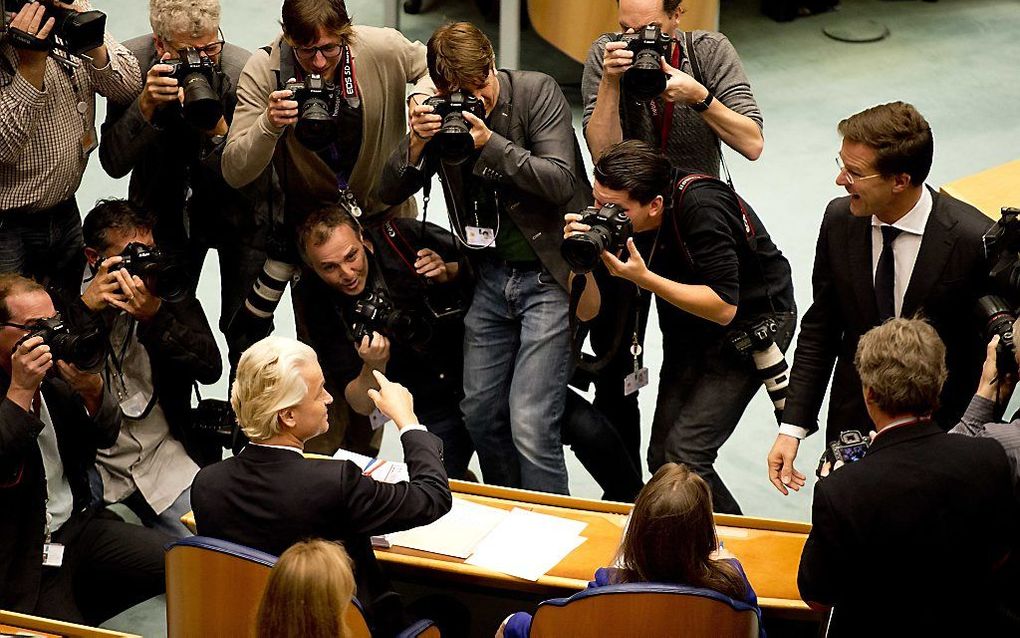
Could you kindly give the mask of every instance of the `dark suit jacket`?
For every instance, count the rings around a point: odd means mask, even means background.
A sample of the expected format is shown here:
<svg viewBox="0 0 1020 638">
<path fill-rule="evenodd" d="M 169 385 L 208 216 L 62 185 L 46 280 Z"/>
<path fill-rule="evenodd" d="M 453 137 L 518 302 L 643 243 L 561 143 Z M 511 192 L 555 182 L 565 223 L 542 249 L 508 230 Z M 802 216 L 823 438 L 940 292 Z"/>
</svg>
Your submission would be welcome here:
<svg viewBox="0 0 1020 638">
<path fill-rule="evenodd" d="M 353 462 L 306 459 L 292 451 L 249 445 L 237 456 L 202 469 L 193 482 L 191 496 L 198 532 L 278 555 L 297 541 L 315 537 L 341 541 L 354 561 L 358 598 L 367 608 L 377 626 L 391 622 L 389 585 L 375 560 L 368 537 L 431 523 L 449 511 L 452 501 L 442 460 L 442 444 L 436 436 L 420 430 L 400 435 L 411 482 L 385 485 L 363 475 Z"/>
<path fill-rule="evenodd" d="M 871 219 L 853 217 L 849 211 L 849 197 L 830 201 L 819 232 L 812 277 L 813 301 L 802 320 L 794 357 L 783 421 L 814 432 L 818 427 L 818 415 L 835 362 L 826 431 L 827 441 L 836 440 L 840 431 L 851 429 L 868 430 L 871 426 L 863 400 L 860 380 L 853 363 L 859 337 L 880 323 L 873 285 Z M 985 353 L 982 332 L 975 313 L 976 300 L 987 292 L 989 266 L 984 258 L 981 237 L 992 222 L 978 210 L 947 195 L 933 192 L 933 206 L 904 300 L 901 316 L 910 317 L 919 312 L 933 325 L 946 345 L 949 377 L 942 393 L 942 407 L 934 417 L 946 431 L 958 422 L 974 392 Z"/>
<path fill-rule="evenodd" d="M 472 168 L 472 175 L 496 186 L 505 211 L 522 232 L 546 269 L 566 289 L 569 269 L 560 253 L 564 212 L 576 212 L 591 203 L 591 189 L 572 124 L 569 104 L 554 79 L 540 72 L 518 71 L 498 71 L 500 94 L 490 117 L 491 138 L 482 149 Z M 392 153 L 383 171 L 379 192 L 385 203 L 396 204 L 413 195 L 439 168 L 426 149 L 425 173 L 407 163 L 409 139 L 407 135 Z M 444 191 L 450 208 L 450 197 L 460 195 L 451 193 L 448 182 L 443 181 Z M 455 205 L 462 209 L 463 203 L 457 198 Z"/>
<path fill-rule="evenodd" d="M 29 613 L 34 610 L 38 597 L 41 576 L 47 493 L 44 466 L 37 439 L 43 428 L 43 421 L 4 397 L 0 402 L 0 530 L 0 608 Z M 41 389 L 55 429 L 60 458 L 72 492 L 73 500 L 72 517 L 63 527 L 71 527 L 78 519 L 89 516 L 90 493 L 86 471 L 95 463 L 96 448 L 107 448 L 115 442 L 121 423 L 121 413 L 112 397 L 105 392 L 100 410 L 93 418 L 89 417 L 81 399 L 61 378 L 46 378 Z M 1 373 L 0 388 L 5 396 L 9 383 L 6 374 Z"/>
<path fill-rule="evenodd" d="M 1018 505 L 1013 495 L 1010 465 L 1001 447 L 994 441 L 944 433 L 932 421 L 899 427 L 878 436 L 863 460 L 846 466 L 816 484 L 812 516 L 813 526 L 801 556 L 798 583 L 803 600 L 837 606 L 830 635 L 939 635 L 962 622 L 972 624 L 972 631 L 953 635 L 1000 635 L 991 629 L 996 618 L 994 599 L 996 570 L 1018 540 Z M 981 621 L 990 621 L 986 633 L 979 629 Z"/>
</svg>

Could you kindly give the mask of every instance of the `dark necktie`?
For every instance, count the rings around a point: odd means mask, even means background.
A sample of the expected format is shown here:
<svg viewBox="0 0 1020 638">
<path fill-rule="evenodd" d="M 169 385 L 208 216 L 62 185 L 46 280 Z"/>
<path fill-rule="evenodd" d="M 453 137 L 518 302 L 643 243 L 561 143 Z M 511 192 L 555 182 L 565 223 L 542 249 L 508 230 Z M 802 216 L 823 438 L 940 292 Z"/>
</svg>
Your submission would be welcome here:
<svg viewBox="0 0 1020 638">
<path fill-rule="evenodd" d="M 903 230 L 890 226 L 881 226 L 883 245 L 875 275 L 874 285 L 880 323 L 895 316 L 895 273 L 893 241 Z"/>
</svg>

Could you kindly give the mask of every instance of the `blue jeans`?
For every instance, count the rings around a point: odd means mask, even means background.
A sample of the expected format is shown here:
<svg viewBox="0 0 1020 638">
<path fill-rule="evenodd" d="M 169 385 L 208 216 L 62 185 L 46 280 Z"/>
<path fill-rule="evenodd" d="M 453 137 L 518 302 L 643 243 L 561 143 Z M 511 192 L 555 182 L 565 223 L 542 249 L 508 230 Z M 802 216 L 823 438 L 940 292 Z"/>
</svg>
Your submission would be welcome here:
<svg viewBox="0 0 1020 638">
<path fill-rule="evenodd" d="M 466 426 L 475 444 L 484 479 L 488 483 L 563 494 L 569 493 L 560 429 L 564 408 L 570 362 L 567 294 L 546 271 L 514 268 L 502 263 L 483 260 L 477 268 L 477 282 L 471 306 L 465 318 L 464 383 L 465 396 L 461 404 Z"/>
<path fill-rule="evenodd" d="M 145 500 L 144 496 L 137 490 L 121 502 L 134 512 L 139 518 L 144 526 L 156 530 L 174 538 L 184 538 L 193 534 L 181 521 L 181 517 L 191 511 L 190 487 L 183 491 L 171 505 L 158 515 Z"/>
<path fill-rule="evenodd" d="M 57 290 L 64 299 L 75 299 L 80 296 L 85 263 L 81 218 L 75 199 L 71 198 L 47 210 L 28 213 L 9 211 L 0 213 L 0 273 L 17 273 L 36 280 Z"/>
<path fill-rule="evenodd" d="M 676 342 L 664 334 L 664 350 L 657 401 L 648 451 L 649 471 L 654 474 L 665 462 L 683 463 L 707 482 L 712 491 L 714 512 L 741 515 L 740 507 L 714 468 L 719 449 L 734 431 L 747 405 L 764 384 L 750 357 L 739 357 L 724 337 L 704 346 L 695 347 L 689 343 Z M 779 330 L 774 339 L 784 353 L 791 342 L 796 322 L 796 310 L 777 315 Z"/>
</svg>

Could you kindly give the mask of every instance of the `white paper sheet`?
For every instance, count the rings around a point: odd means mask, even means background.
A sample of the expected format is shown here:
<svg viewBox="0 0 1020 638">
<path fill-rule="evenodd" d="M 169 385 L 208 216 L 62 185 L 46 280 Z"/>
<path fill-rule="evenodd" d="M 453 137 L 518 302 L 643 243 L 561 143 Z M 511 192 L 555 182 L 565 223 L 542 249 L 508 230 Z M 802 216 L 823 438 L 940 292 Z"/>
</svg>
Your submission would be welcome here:
<svg viewBox="0 0 1020 638">
<path fill-rule="evenodd" d="M 587 523 L 546 515 L 515 508 L 478 546 L 472 556 L 465 561 L 469 564 L 497 571 L 528 580 L 535 581 L 545 574 L 587 539 L 580 535 Z"/>
<path fill-rule="evenodd" d="M 481 505 L 465 499 L 454 497 L 452 507 L 449 513 L 430 524 L 409 530 L 388 534 L 384 537 L 393 546 L 398 546 L 441 554 L 463 559 L 468 557 L 473 553 L 480 542 L 504 519 L 511 513 L 507 510 Z"/>
<path fill-rule="evenodd" d="M 383 483 L 396 483 L 409 480 L 409 475 L 406 464 L 399 462 L 376 459 L 341 448 L 332 457 L 337 460 L 350 460 L 360 467 L 365 475 Z"/>
</svg>

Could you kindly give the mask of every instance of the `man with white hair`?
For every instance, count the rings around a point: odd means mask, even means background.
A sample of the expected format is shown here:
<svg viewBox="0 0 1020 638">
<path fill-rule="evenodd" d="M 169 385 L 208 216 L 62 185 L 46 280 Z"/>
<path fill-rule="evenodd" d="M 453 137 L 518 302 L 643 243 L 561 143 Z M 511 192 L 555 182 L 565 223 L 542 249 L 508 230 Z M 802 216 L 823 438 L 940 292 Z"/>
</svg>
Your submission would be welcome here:
<svg viewBox="0 0 1020 638">
<path fill-rule="evenodd" d="M 240 426 L 251 442 L 239 455 L 207 467 L 197 474 L 191 491 L 198 532 L 278 555 L 298 540 L 315 537 L 342 541 L 354 561 L 358 595 L 378 635 L 390 635 L 402 619 L 398 600 L 374 558 L 369 536 L 426 525 L 449 511 L 452 501 L 442 460 L 442 443 L 417 421 L 410 392 L 375 372 L 380 389 L 368 392 L 375 405 L 398 425 L 410 481 L 393 484 L 380 483 L 366 476 L 353 462 L 303 458 L 304 442 L 328 430 L 327 407 L 334 399 L 325 389 L 325 380 L 313 349 L 290 338 L 268 337 L 251 346 L 240 359 L 231 399 Z"/>
<path fill-rule="evenodd" d="M 270 171 L 265 171 L 247 187 L 237 191 L 224 181 L 219 165 L 226 134 L 234 114 L 237 81 L 251 53 L 225 41 L 220 25 L 220 0 L 149 0 L 151 32 L 124 42 L 144 72 L 143 87 L 128 106 L 110 106 L 103 128 L 99 154 L 102 165 L 109 175 L 118 179 L 130 173 L 129 202 L 156 215 L 155 238 L 162 249 L 175 254 L 187 268 L 193 288 L 198 282 L 208 249 L 215 248 L 219 257 L 221 301 L 220 328 L 226 335 L 226 323 L 242 301 L 263 266 L 270 205 L 269 194 Z M 171 71 L 191 54 L 205 70 L 185 77 Z M 228 337 L 228 344 L 235 362 L 244 348 Z M 211 91 L 203 96 L 200 90 L 206 87 Z M 206 107 L 197 107 L 204 97 Z"/>
</svg>

